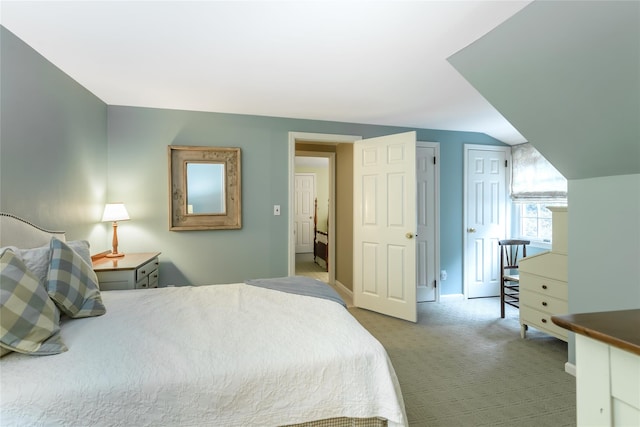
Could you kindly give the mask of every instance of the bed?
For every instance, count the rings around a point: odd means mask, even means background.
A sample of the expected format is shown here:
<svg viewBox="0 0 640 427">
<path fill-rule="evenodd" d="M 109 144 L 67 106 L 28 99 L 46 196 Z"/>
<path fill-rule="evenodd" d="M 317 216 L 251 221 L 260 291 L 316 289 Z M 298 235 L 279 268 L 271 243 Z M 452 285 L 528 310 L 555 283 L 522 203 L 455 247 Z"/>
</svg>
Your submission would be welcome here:
<svg viewBox="0 0 640 427">
<path fill-rule="evenodd" d="M 82 318 L 60 317 L 59 336 L 67 350 L 54 355 L 41 356 L 12 352 L 0 358 L 0 424 L 15 426 L 49 425 L 206 426 L 337 426 L 408 425 L 401 392 L 392 364 L 384 348 L 335 300 L 286 292 L 253 284 L 245 283 L 97 292 L 106 311 L 102 314 Z M 39 229 L 12 216 L 0 215 L 0 247 L 39 247 L 65 240 L 64 234 Z"/>
</svg>

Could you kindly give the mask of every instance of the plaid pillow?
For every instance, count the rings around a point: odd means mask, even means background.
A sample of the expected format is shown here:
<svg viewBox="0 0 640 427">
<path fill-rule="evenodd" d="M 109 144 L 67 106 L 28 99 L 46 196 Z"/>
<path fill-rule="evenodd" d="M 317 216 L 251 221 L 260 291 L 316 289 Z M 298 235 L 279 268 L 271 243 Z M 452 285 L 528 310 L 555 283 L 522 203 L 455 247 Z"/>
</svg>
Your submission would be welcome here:
<svg viewBox="0 0 640 427">
<path fill-rule="evenodd" d="M 87 264 L 80 256 L 65 243 L 53 237 L 50 243 L 51 257 L 47 281 L 48 293 L 61 311 L 70 317 L 75 318 L 98 316 L 104 314 L 106 310 L 101 299 L 97 277 L 91 265 Z"/>
<path fill-rule="evenodd" d="M 0 258 L 0 345 L 2 349 L 1 355 L 7 354 L 9 350 L 24 353 L 39 355 L 57 354 L 68 350 L 59 336 L 59 311 L 49 297 L 45 289 L 17 256 L 10 250 L 6 250 Z"/>
</svg>

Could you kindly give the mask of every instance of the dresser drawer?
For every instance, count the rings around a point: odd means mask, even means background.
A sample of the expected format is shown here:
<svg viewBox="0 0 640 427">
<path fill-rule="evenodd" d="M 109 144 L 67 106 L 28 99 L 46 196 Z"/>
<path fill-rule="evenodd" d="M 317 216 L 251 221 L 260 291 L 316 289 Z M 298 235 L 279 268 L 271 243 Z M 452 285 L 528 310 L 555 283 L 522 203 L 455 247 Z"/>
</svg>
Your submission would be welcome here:
<svg viewBox="0 0 640 427">
<path fill-rule="evenodd" d="M 158 270 L 156 269 L 136 283 L 135 289 L 153 288 L 157 288 L 158 286 L 159 277 Z"/>
<path fill-rule="evenodd" d="M 520 290 L 523 291 L 537 292 L 543 295 L 552 297 L 567 301 L 568 299 L 568 286 L 566 282 L 556 280 L 528 273 L 520 272 Z"/>
<path fill-rule="evenodd" d="M 135 289 L 154 288 L 158 287 L 159 277 L 159 252 L 151 253 L 128 253 L 119 258 L 100 257 L 93 260 L 93 266 L 98 278 L 101 290 L 122 290 Z"/>
<path fill-rule="evenodd" d="M 554 324 L 551 319 L 551 314 L 527 306 L 521 305 L 520 310 L 520 323 L 524 325 L 528 325 L 547 333 L 551 334 L 564 341 L 568 341 L 568 331 Z"/>
<path fill-rule="evenodd" d="M 640 357 L 630 352 L 614 347 L 610 346 L 611 380 L 611 393 L 613 397 L 629 405 L 637 410 L 640 410 Z"/>
<path fill-rule="evenodd" d="M 158 287 L 159 279 L 159 270 L 155 269 L 152 273 L 150 273 L 148 277 L 149 283 L 148 287 L 151 288 L 156 288 Z"/>
<path fill-rule="evenodd" d="M 568 314 L 568 305 L 567 300 L 563 300 L 546 295 L 541 293 L 528 291 L 529 290 L 521 290 L 520 297 L 521 306 L 525 305 L 532 308 L 552 315 L 561 314 Z"/>
<path fill-rule="evenodd" d="M 137 269 L 136 274 L 137 281 L 141 281 L 150 274 L 158 269 L 159 262 L 157 257 L 156 257 Z"/>
<path fill-rule="evenodd" d="M 135 289 L 145 289 L 149 287 L 149 277 L 147 276 L 145 276 L 135 284 Z"/>
</svg>

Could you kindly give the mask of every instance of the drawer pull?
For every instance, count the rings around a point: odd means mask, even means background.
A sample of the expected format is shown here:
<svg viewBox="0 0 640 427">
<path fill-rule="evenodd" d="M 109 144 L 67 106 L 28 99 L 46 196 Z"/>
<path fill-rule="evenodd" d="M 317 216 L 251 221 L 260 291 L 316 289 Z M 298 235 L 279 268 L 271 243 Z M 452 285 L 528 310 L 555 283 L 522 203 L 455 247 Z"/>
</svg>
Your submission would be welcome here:
<svg viewBox="0 0 640 427">
<path fill-rule="evenodd" d="M 542 285 L 542 289 L 546 290 L 547 289 L 547 285 Z"/>
<path fill-rule="evenodd" d="M 146 271 L 145 270 L 141 270 L 140 273 L 144 275 L 145 273 L 146 275 Z"/>
<path fill-rule="evenodd" d="M 547 302 L 543 301 L 542 304 L 542 305 L 546 307 L 548 305 Z"/>
<path fill-rule="evenodd" d="M 547 323 L 547 319 L 545 318 L 543 318 L 541 319 L 542 323 Z"/>
</svg>

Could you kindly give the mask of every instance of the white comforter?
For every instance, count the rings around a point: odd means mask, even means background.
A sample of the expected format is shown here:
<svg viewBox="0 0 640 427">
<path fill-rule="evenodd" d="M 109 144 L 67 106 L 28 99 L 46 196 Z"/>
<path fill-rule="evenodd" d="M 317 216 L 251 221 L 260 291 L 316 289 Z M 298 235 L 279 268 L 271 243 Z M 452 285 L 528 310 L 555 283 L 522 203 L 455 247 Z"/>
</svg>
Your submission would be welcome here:
<svg viewBox="0 0 640 427">
<path fill-rule="evenodd" d="M 384 417 L 391 426 L 407 424 L 401 393 L 394 370 L 383 347 L 340 305 L 332 301 L 296 295 L 240 284 L 102 292 L 107 310 L 107 315 L 86 319 L 67 320 L 62 327 L 62 337 L 70 351 L 58 355 L 36 357 L 12 353 L 0 360 L 0 425 L 129 426 L 275 426 L 336 417 Z"/>
</svg>

